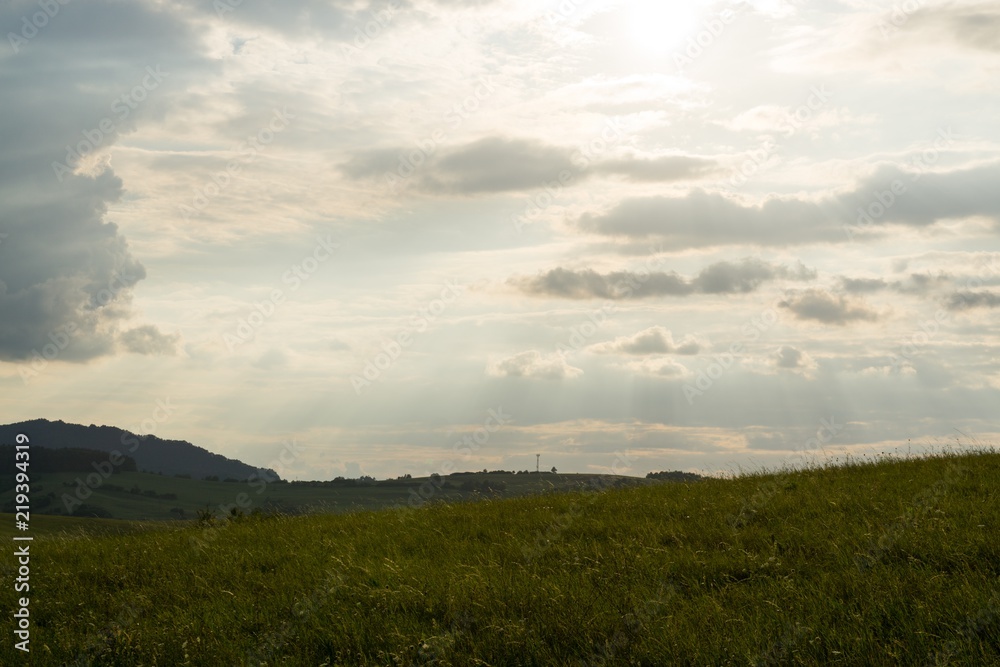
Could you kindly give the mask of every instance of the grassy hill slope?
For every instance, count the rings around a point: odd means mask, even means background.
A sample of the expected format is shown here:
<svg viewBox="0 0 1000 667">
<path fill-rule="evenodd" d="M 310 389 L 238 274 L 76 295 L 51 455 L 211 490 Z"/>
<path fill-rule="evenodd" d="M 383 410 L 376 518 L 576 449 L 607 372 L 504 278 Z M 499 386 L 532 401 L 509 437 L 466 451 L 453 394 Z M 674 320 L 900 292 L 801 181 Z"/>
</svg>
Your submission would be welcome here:
<svg viewBox="0 0 1000 667">
<path fill-rule="evenodd" d="M 477 503 L 435 504 L 419 509 L 298 517 L 247 518 L 208 525 L 106 536 L 40 537 L 32 545 L 32 655 L 38 665 L 77 660 L 105 665 L 349 665 L 849 664 L 1000 665 L 1000 453 L 986 453 L 861 465 L 584 493 L 553 494 Z M 2 664 L 22 664 L 8 640 L 0 645 Z M 14 594 L 8 585 L 0 594 L 5 609 L 14 608 Z M 3 559 L 4 577 L 13 576 L 12 557 Z"/>
</svg>

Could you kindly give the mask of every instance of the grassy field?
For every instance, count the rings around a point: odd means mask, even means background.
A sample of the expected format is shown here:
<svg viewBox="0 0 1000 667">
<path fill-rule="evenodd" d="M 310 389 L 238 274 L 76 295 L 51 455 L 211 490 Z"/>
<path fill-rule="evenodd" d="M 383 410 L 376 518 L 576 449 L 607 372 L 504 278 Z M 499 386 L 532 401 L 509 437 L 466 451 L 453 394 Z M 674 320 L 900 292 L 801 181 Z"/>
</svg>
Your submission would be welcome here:
<svg viewBox="0 0 1000 667">
<path fill-rule="evenodd" d="M 160 665 L 783 665 L 787 664 L 1000 665 L 1000 454 L 993 452 L 789 472 L 591 492 L 557 493 L 475 503 L 437 503 L 421 508 L 292 517 L 256 517 L 118 534 L 41 535 L 31 546 L 31 664 Z M 27 664 L 8 634 L 0 649 L 2 665 Z M 13 590 L 3 587 L 3 608 L 15 608 Z M 13 557 L 3 559 L 5 581 L 13 577 Z"/>
<path fill-rule="evenodd" d="M 70 536 L 78 534 L 83 535 L 120 534 L 172 527 L 179 528 L 186 524 L 171 525 L 164 522 L 148 522 L 46 515 L 31 515 L 30 534 L 34 536 L 49 536 L 53 535 Z M 0 513 L 0 538 L 10 543 L 11 537 L 24 534 L 15 528 L 15 514 Z"/>
<path fill-rule="evenodd" d="M 31 474 L 32 516 L 57 513 L 69 514 L 63 495 L 107 511 L 112 518 L 136 521 L 195 518 L 201 510 L 221 515 L 227 507 L 237 507 L 246 514 L 256 510 L 292 514 L 390 508 L 398 505 L 419 506 L 429 501 L 457 501 L 486 497 L 513 497 L 548 491 L 585 487 L 593 475 L 567 474 L 514 474 L 468 473 L 446 476 L 436 483 L 426 477 L 406 480 L 380 481 L 360 486 L 307 483 L 283 483 L 206 481 L 135 472 L 117 472 L 101 483 L 77 495 L 80 480 L 87 480 L 87 473 L 57 473 Z M 6 490 L 0 490 L 0 506 L 13 503 L 15 493 L 13 477 L 5 482 Z M 649 484 L 644 478 L 616 477 L 624 484 Z M 464 483 L 472 483 L 476 490 L 462 489 Z M 48 504 L 41 503 L 48 496 Z"/>
</svg>

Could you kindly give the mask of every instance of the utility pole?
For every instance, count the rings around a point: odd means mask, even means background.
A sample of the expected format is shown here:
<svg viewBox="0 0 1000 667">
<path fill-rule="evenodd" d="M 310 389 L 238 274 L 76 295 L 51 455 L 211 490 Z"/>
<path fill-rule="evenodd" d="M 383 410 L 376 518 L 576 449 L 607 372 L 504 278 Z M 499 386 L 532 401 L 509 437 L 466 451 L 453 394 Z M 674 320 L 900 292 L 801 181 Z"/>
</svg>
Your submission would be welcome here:
<svg viewBox="0 0 1000 667">
<path fill-rule="evenodd" d="M 539 468 L 540 454 L 536 454 L 536 474 L 539 473 Z"/>
</svg>

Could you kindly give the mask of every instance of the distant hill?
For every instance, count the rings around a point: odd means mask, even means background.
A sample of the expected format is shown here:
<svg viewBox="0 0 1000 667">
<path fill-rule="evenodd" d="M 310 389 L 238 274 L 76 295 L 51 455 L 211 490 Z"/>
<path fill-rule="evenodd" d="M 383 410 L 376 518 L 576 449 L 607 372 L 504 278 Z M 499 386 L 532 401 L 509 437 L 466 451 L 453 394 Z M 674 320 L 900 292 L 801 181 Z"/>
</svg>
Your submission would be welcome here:
<svg viewBox="0 0 1000 667">
<path fill-rule="evenodd" d="M 646 475 L 646 479 L 654 479 L 663 481 L 680 482 L 694 482 L 701 481 L 705 478 L 697 474 L 678 471 L 663 471 L 659 472 L 651 472 Z"/>
<path fill-rule="evenodd" d="M 162 439 L 152 435 L 142 436 L 111 426 L 86 426 L 42 419 L 0 426 L 0 444 L 13 445 L 16 434 L 26 433 L 32 445 L 57 449 L 73 448 L 95 450 L 108 453 L 116 451 L 134 460 L 139 470 L 167 475 L 188 475 L 199 480 L 211 476 L 244 480 L 255 474 L 269 480 L 276 480 L 280 478 L 273 470 L 255 467 L 235 459 L 231 459 L 184 441 Z"/>
<path fill-rule="evenodd" d="M 91 449 L 73 448 L 56 449 L 32 444 L 29 461 L 31 473 L 80 472 L 94 472 L 93 464 L 108 460 L 109 453 Z M 15 475 L 18 471 L 15 445 L 0 444 L 0 475 Z M 134 458 L 124 455 L 115 467 L 122 472 L 137 472 L 138 468 Z"/>
</svg>

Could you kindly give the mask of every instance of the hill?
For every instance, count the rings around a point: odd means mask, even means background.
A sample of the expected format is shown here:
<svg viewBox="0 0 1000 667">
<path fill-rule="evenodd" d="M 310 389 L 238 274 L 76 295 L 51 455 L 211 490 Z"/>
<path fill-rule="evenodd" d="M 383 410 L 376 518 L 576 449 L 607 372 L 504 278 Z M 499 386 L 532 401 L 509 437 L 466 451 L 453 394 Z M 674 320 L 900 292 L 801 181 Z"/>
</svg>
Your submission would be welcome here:
<svg viewBox="0 0 1000 667">
<path fill-rule="evenodd" d="M 34 458 L 41 452 L 66 452 L 32 446 L 31 514 L 90 516 L 138 521 L 194 518 L 202 511 L 224 516 L 234 508 L 243 513 L 260 512 L 296 514 L 404 507 L 417 508 L 429 503 L 509 497 L 600 487 L 650 484 L 654 481 L 637 478 L 607 475 L 535 473 L 519 474 L 504 472 L 457 473 L 447 476 L 377 480 L 370 478 L 309 482 L 268 481 L 260 479 L 241 482 L 214 478 L 205 480 L 117 470 L 106 479 L 94 474 L 89 461 L 83 469 L 91 475 L 77 473 L 79 454 L 59 465 L 71 472 L 40 472 L 34 468 Z M 0 474 L 0 512 L 12 512 L 15 505 L 14 476 Z"/>
<path fill-rule="evenodd" d="M 856 665 L 1000 665 L 1000 454 L 989 452 L 820 468 L 587 492 L 557 493 L 475 503 L 429 503 L 420 508 L 298 517 L 264 516 L 168 524 L 166 529 L 37 538 L 31 547 L 31 645 L 35 664 L 346 665 Z M 23 664 L 9 640 L 0 645 L 0 664 Z M 11 586 L 0 589 L 0 605 L 16 610 L 15 593 Z M 10 558 L 3 560 L 4 576 L 14 576 Z"/>
<path fill-rule="evenodd" d="M 108 459 L 107 454 L 98 450 L 75 448 L 54 449 L 40 446 L 31 448 L 30 467 L 32 474 L 68 472 L 84 472 L 89 473 L 94 471 L 93 464 Z M 15 445 L 0 444 L 0 478 L 7 477 L 13 485 L 13 476 L 18 472 Z M 124 455 L 117 465 L 118 470 L 124 472 L 134 472 L 138 470 L 135 460 Z"/>
<path fill-rule="evenodd" d="M 107 453 L 118 452 L 133 459 L 141 471 L 168 475 L 187 474 L 198 479 L 212 476 L 245 480 L 255 475 L 266 475 L 277 479 L 277 474 L 273 470 L 258 468 L 237 460 L 219 455 L 185 441 L 165 440 L 152 435 L 140 436 L 116 427 L 91 425 L 86 426 L 42 419 L 38 419 L 7 425 L 0 425 L 0 444 L 13 444 L 15 436 L 20 432 L 29 435 L 32 447 L 89 449 Z"/>
</svg>

